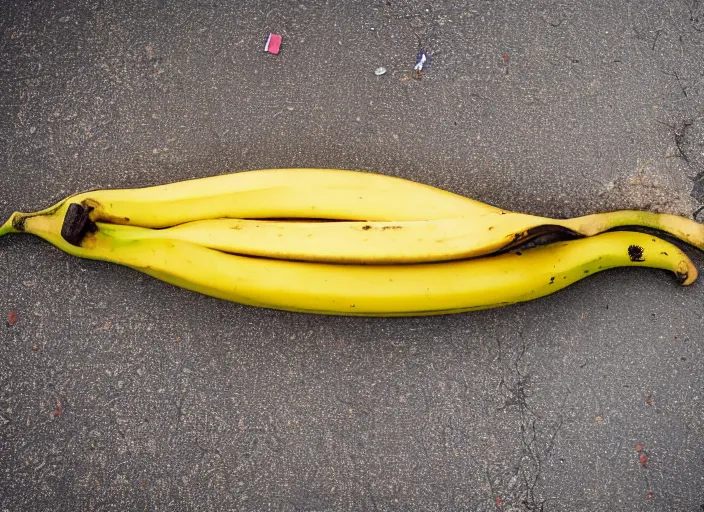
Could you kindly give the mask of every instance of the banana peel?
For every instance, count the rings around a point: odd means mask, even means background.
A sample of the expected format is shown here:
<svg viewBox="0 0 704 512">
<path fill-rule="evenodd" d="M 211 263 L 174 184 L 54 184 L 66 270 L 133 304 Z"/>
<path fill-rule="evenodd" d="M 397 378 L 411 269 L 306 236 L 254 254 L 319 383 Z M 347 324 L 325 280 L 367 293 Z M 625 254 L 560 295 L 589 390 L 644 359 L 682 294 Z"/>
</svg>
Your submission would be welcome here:
<svg viewBox="0 0 704 512">
<path fill-rule="evenodd" d="M 44 210 L 32 213 L 15 212 L 0 228 L 0 235 L 22 232 L 37 235 L 71 255 L 119 263 L 181 287 L 245 304 L 312 313 L 375 316 L 401 316 L 451 313 L 506 305 L 548 295 L 595 272 L 621 266 L 644 266 L 671 270 L 685 286 L 697 279 L 697 271 L 690 259 L 677 247 L 652 235 L 627 231 L 605 232 L 619 228 L 647 228 L 661 231 L 704 250 L 704 226 L 686 217 L 635 210 L 612 211 L 568 219 L 540 217 L 505 210 L 415 182 L 357 171 L 286 169 L 239 173 L 146 188 L 91 191 L 71 196 Z M 547 234 L 560 241 L 525 250 L 525 244 Z"/>
</svg>

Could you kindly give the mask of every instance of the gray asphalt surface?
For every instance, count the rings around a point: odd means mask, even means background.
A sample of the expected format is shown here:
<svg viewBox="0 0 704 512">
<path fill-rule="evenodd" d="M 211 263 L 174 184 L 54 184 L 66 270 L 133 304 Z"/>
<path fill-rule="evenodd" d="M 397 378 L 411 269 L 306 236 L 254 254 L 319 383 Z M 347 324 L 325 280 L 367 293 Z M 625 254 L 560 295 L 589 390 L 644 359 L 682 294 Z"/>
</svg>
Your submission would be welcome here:
<svg viewBox="0 0 704 512">
<path fill-rule="evenodd" d="M 0 311 L 9 321 L 0 327 L 0 510 L 246 510 L 701 511 L 704 504 L 704 283 L 683 289 L 665 272 L 635 268 L 599 274 L 546 299 L 502 309 L 436 318 L 404 319 L 350 319 L 310 316 L 239 306 L 178 289 L 118 266 L 75 259 L 30 236 L 0 239 Z M 541 215 L 568 216 L 618 208 L 645 208 L 691 216 L 704 196 L 704 6 L 697 0 L 567 2 L 563 1 L 365 2 L 84 1 L 0 2 L 0 214 L 43 208 L 71 193 L 96 188 L 144 186 L 238 170 L 298 166 L 369 170 L 418 180 L 507 208 Z M 432 59 L 421 81 L 409 78 L 419 47 L 428 51 Z M 279 56 L 262 52 L 269 31 L 284 35 Z M 701 268 L 701 253 L 687 249 Z"/>
</svg>

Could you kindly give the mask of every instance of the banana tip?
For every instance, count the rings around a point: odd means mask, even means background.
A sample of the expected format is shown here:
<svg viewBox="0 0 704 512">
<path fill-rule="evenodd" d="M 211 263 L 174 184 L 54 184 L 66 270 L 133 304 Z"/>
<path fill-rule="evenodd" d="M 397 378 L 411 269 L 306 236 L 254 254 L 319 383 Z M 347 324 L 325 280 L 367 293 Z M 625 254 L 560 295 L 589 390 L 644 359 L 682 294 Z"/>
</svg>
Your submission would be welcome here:
<svg viewBox="0 0 704 512">
<path fill-rule="evenodd" d="M 15 214 L 14 214 L 1 226 L 0 227 L 0 236 L 2 236 L 6 234 L 11 233 L 17 232 L 17 231 L 14 226 L 13 222 L 15 218 Z"/>
<path fill-rule="evenodd" d="M 683 261 L 676 272 L 682 286 L 689 286 L 697 280 L 698 276 L 698 271 L 695 265 L 690 261 Z"/>
</svg>

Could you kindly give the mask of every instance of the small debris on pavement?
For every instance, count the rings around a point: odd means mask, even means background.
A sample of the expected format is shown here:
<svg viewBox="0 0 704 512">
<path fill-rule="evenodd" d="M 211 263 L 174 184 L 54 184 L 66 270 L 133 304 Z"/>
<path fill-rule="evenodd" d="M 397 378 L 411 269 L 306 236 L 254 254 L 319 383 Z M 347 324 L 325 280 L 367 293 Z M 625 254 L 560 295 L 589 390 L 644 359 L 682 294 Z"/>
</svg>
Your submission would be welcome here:
<svg viewBox="0 0 704 512">
<path fill-rule="evenodd" d="M 647 405 L 651 406 L 652 408 L 654 405 L 654 399 L 652 394 L 649 394 L 646 401 Z"/>
<path fill-rule="evenodd" d="M 647 468 L 648 464 L 648 457 L 644 449 L 643 445 L 639 444 L 635 447 L 639 455 L 639 460 L 642 467 Z"/>
<path fill-rule="evenodd" d="M 280 47 L 282 40 L 282 36 L 274 33 L 270 33 L 266 41 L 264 51 L 277 55 L 279 53 Z"/>
<path fill-rule="evenodd" d="M 37 350 L 38 352 L 40 347 L 37 345 L 33 345 L 32 348 L 32 350 L 36 352 Z"/>
<path fill-rule="evenodd" d="M 384 67 L 379 67 L 375 69 L 374 73 L 378 76 L 384 75 L 387 71 L 388 70 Z"/>
<path fill-rule="evenodd" d="M 13 311 L 11 311 L 8 313 L 7 322 L 8 326 L 11 326 L 15 324 L 17 320 L 17 313 Z"/>
<path fill-rule="evenodd" d="M 110 329 L 112 325 L 110 321 L 106 321 L 104 325 L 100 327 L 96 328 L 97 331 L 106 330 Z"/>
<path fill-rule="evenodd" d="M 427 55 L 424 51 L 420 51 L 417 58 L 416 63 L 413 69 L 413 77 L 417 80 L 421 80 L 421 75 L 424 69 L 424 67 L 428 59 Z"/>
<path fill-rule="evenodd" d="M 54 416 L 59 416 L 63 414 L 63 408 L 61 403 L 58 397 L 56 399 L 56 409 L 50 413 Z"/>
</svg>

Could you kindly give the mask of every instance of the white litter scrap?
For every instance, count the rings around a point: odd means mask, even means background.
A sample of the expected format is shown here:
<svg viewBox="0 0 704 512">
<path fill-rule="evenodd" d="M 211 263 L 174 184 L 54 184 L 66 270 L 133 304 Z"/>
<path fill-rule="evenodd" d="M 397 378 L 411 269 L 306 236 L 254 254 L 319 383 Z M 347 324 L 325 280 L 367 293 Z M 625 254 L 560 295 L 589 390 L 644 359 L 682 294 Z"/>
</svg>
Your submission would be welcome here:
<svg viewBox="0 0 704 512">
<path fill-rule="evenodd" d="M 419 72 L 423 70 L 423 67 L 427 60 L 427 55 L 423 52 L 421 52 L 418 57 L 417 61 L 413 69 Z"/>
<path fill-rule="evenodd" d="M 421 51 L 418 56 L 416 63 L 413 69 L 413 77 L 419 81 L 425 65 L 428 60 L 428 58 L 425 52 Z"/>
<path fill-rule="evenodd" d="M 387 71 L 387 69 L 386 68 L 382 66 L 375 69 L 374 73 L 378 76 L 384 75 Z"/>
</svg>

